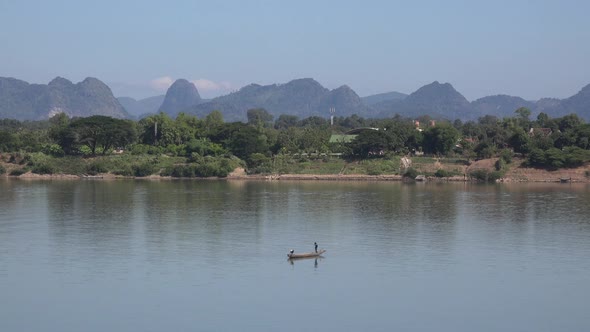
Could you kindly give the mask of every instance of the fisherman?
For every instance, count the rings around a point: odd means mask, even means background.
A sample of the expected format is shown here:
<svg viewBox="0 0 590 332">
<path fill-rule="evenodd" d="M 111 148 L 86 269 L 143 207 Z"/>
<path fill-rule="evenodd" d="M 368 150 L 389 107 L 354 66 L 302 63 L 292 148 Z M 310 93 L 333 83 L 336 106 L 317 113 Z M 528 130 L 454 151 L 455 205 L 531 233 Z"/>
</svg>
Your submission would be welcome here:
<svg viewBox="0 0 590 332">
<path fill-rule="evenodd" d="M 294 251 L 292 248 L 290 251 L 290 255 L 291 255 L 295 252 Z"/>
<path fill-rule="evenodd" d="M 315 251 L 317 254 L 318 250 L 318 246 L 317 242 L 314 242 L 315 247 Z"/>
</svg>

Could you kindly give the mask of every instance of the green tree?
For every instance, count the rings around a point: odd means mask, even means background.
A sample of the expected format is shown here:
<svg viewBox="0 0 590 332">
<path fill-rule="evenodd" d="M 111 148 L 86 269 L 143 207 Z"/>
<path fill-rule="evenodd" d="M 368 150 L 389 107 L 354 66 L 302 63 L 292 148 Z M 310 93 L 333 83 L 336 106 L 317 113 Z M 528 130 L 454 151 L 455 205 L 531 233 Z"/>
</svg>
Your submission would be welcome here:
<svg viewBox="0 0 590 332">
<path fill-rule="evenodd" d="M 324 118 L 317 116 L 311 116 L 309 117 L 299 121 L 297 125 L 301 127 L 313 127 L 328 128 L 328 121 Z"/>
<path fill-rule="evenodd" d="M 296 125 L 298 121 L 298 117 L 293 115 L 286 115 L 284 114 L 279 116 L 277 120 L 275 122 L 275 128 L 281 130 L 285 130 L 292 127 L 296 126 Z"/>
<path fill-rule="evenodd" d="M 65 113 L 61 113 L 56 115 L 49 120 L 50 123 L 49 136 L 53 141 L 61 147 L 65 154 L 73 154 L 76 150 L 76 133 L 72 129 L 70 125 L 71 121 Z"/>
<path fill-rule="evenodd" d="M 7 130 L 0 130 L 0 152 L 8 152 L 17 151 L 19 148 L 19 144 L 15 134 L 13 134 Z"/>
<path fill-rule="evenodd" d="M 537 148 L 533 148 L 530 152 L 527 159 L 528 163 L 532 166 L 539 166 L 541 167 L 546 165 L 546 163 L 545 152 L 542 150 Z"/>
<path fill-rule="evenodd" d="M 575 128 L 576 144 L 577 146 L 583 149 L 589 150 L 590 148 L 590 124 L 581 124 Z"/>
<path fill-rule="evenodd" d="M 174 124 L 176 134 L 174 138 L 174 143 L 178 145 L 184 144 L 189 141 L 196 137 L 198 128 L 201 127 L 201 121 L 195 116 L 186 114 L 182 112 L 177 115 Z"/>
<path fill-rule="evenodd" d="M 514 112 L 518 115 L 519 121 L 519 125 L 524 129 L 528 129 L 529 125 L 530 127 L 530 122 L 529 118 L 531 114 L 531 110 L 525 107 L 520 107 Z"/>
<path fill-rule="evenodd" d="M 423 141 L 424 149 L 427 152 L 435 154 L 440 154 L 445 155 L 452 151 L 456 144 L 458 139 L 459 135 L 458 131 L 452 126 L 447 124 L 439 124 L 434 127 L 430 127 L 423 132 L 424 137 Z"/>
<path fill-rule="evenodd" d="M 140 120 L 138 125 L 140 140 L 143 144 L 166 146 L 170 144 L 174 144 L 177 141 L 176 136 L 180 134 L 176 130 L 175 122 L 165 113 L 161 112 L 158 114 L 152 115 Z"/>
<path fill-rule="evenodd" d="M 250 156 L 255 153 L 267 154 L 269 153 L 269 149 L 266 137 L 256 129 L 252 127 L 246 126 L 234 131 L 231 135 L 228 144 L 232 153 L 236 156 L 248 162 L 250 161 Z"/>
<path fill-rule="evenodd" d="M 384 152 L 388 151 L 391 145 L 391 137 L 382 131 L 370 130 L 361 131 L 353 141 L 348 144 L 353 154 L 362 158 L 366 158 L 370 156 L 382 156 Z"/>
<path fill-rule="evenodd" d="M 269 112 L 262 108 L 257 108 L 255 109 L 251 109 L 247 110 L 247 118 L 248 124 L 261 128 L 263 127 L 270 126 L 273 120 L 273 115 L 269 113 Z"/>
<path fill-rule="evenodd" d="M 103 156 L 110 149 L 114 147 L 125 147 L 134 141 L 136 134 L 134 123 L 129 120 L 125 120 L 117 119 L 105 116 L 96 115 L 90 117 L 77 119 L 71 122 L 70 126 L 75 134 L 76 139 L 76 143 L 86 146 L 90 149 L 92 155 L 95 155 L 98 147 L 102 150 Z"/>
<path fill-rule="evenodd" d="M 525 153 L 529 152 L 530 148 L 531 140 L 529 135 L 520 127 L 515 129 L 515 131 L 509 139 L 508 141 L 509 145 L 513 148 L 515 152 L 521 153 Z"/>
<path fill-rule="evenodd" d="M 214 110 L 208 114 L 205 118 L 205 122 L 207 126 L 218 126 L 223 124 L 224 122 L 223 114 L 218 110 Z"/>
<path fill-rule="evenodd" d="M 537 119 L 537 123 L 539 127 L 544 128 L 548 126 L 550 119 L 550 118 L 546 113 L 542 112 L 538 114 Z"/>
<path fill-rule="evenodd" d="M 584 122 L 575 114 L 571 114 L 565 116 L 561 118 L 555 119 L 556 120 L 558 124 L 559 130 L 563 132 L 569 129 L 573 129 L 581 125 Z"/>
<path fill-rule="evenodd" d="M 481 159 L 492 158 L 496 153 L 496 146 L 487 141 L 482 141 L 484 142 L 481 142 L 475 146 L 474 151 L 479 159 Z"/>
</svg>

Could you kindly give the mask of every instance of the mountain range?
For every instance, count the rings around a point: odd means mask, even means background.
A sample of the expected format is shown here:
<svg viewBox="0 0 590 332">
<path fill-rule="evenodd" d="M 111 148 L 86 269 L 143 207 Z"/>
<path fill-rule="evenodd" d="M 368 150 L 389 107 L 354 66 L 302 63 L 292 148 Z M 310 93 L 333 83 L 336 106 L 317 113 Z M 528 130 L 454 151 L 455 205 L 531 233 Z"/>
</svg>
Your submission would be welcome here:
<svg viewBox="0 0 590 332">
<path fill-rule="evenodd" d="M 276 118 L 283 113 L 303 118 L 314 116 L 329 117 L 329 109 L 335 109 L 337 116 L 348 116 L 354 114 L 364 117 L 390 117 L 396 114 L 411 118 L 428 115 L 436 119 L 447 119 L 476 120 L 483 115 L 494 115 L 500 118 L 514 116 L 514 111 L 520 107 L 528 107 L 534 116 L 542 111 L 552 117 L 558 117 L 573 113 L 590 122 L 590 84 L 582 88 L 580 92 L 566 99 L 543 98 L 537 101 L 527 101 L 520 97 L 504 95 L 487 96 L 470 102 L 449 83 L 432 82 L 407 95 L 396 91 L 361 98 L 348 86 L 344 85 L 332 90 L 326 88 L 312 78 L 295 79 L 287 83 L 266 85 L 250 84 L 233 93 L 208 100 L 202 99 L 194 84 L 184 79 L 176 80 L 164 95 L 137 100 L 127 97 L 115 98 L 107 85 L 95 78 L 87 78 L 82 82 L 75 84 L 59 76 L 48 84 L 31 84 L 17 79 L 0 77 L 0 118 L 14 118 L 20 120 L 31 120 L 46 119 L 62 111 L 70 116 L 88 116 L 96 114 L 111 116 L 119 118 L 140 117 L 163 111 L 174 118 L 180 111 L 202 117 L 214 110 L 222 111 L 225 121 L 246 121 L 246 110 L 254 108 L 264 108 Z"/>
<path fill-rule="evenodd" d="M 82 117 L 98 114 L 119 118 L 128 118 L 129 115 L 112 93 L 108 86 L 96 78 L 87 78 L 83 81 L 75 84 L 66 79 L 59 77 L 55 78 L 48 84 L 30 84 L 24 81 L 12 78 L 0 78 L 0 118 L 11 118 L 19 120 L 38 120 L 45 119 L 62 112 L 71 117 L 77 116 Z"/>
</svg>

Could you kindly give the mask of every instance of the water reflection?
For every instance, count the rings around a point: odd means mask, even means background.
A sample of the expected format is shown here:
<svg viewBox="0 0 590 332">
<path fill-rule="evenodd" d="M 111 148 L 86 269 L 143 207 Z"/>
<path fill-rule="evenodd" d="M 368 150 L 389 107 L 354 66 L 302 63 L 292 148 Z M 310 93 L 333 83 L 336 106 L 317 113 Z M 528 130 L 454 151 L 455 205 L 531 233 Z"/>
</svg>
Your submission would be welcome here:
<svg viewBox="0 0 590 332">
<path fill-rule="evenodd" d="M 313 259 L 313 265 L 316 270 L 318 267 L 318 262 L 324 259 L 323 255 L 318 257 L 298 258 L 288 258 L 287 260 L 291 266 L 294 266 L 297 261 L 297 264 L 304 264 L 303 262 L 299 263 L 299 261 L 312 261 Z"/>
<path fill-rule="evenodd" d="M 490 330 L 554 330 L 566 325 L 571 330 L 588 330 L 590 322 L 584 309 L 589 293 L 587 283 L 590 249 L 590 191 L 588 186 L 564 185 L 508 185 L 371 183 L 363 182 L 126 181 L 0 181 L 0 294 L 0 321 L 11 330 L 64 330 L 61 318 L 66 311 L 75 326 L 90 326 L 92 331 L 123 330 L 130 317 L 143 317 L 144 330 L 186 330 L 198 325 L 204 330 L 278 330 L 290 324 L 291 330 L 304 330 L 311 325 L 323 330 L 381 330 L 389 326 L 418 330 L 436 330 L 423 316 L 446 317 L 440 330 L 467 331 L 488 325 Z M 313 251 L 315 241 L 330 251 L 328 263 L 319 258 L 284 261 L 287 248 L 301 248 L 303 252 Z M 293 312 L 306 317 L 305 323 L 293 317 Z"/>
</svg>

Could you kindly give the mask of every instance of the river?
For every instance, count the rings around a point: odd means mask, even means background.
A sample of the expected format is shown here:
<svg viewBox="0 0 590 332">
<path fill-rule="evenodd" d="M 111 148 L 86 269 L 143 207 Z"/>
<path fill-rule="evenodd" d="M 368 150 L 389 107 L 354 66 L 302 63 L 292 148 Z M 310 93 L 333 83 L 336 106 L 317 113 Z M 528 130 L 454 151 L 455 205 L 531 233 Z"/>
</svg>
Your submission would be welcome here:
<svg viewBox="0 0 590 332">
<path fill-rule="evenodd" d="M 0 178 L 0 331 L 423 331 L 590 331 L 590 203 L 590 186 L 574 184 L 508 184 L 360 182 L 125 180 L 21 180 Z M 290 248 L 298 252 L 312 251 L 314 242 L 327 251 L 322 258 L 288 261 L 286 255 Z"/>
</svg>

